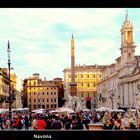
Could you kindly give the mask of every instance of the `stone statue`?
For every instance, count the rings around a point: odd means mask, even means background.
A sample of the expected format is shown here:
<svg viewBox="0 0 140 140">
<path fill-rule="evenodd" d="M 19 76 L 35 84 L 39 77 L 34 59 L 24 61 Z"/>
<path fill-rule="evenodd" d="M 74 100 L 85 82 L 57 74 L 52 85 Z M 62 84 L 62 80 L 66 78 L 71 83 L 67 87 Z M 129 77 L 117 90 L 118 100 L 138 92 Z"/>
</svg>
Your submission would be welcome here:
<svg viewBox="0 0 140 140">
<path fill-rule="evenodd" d="M 65 105 L 66 107 L 71 108 L 75 111 L 79 111 L 85 108 L 83 107 L 85 106 L 83 106 L 81 101 L 80 98 L 79 98 L 76 96 L 72 96 L 69 94 L 68 93 L 67 99 Z"/>
<path fill-rule="evenodd" d="M 136 109 L 137 119 L 137 124 L 139 129 L 140 127 L 140 79 L 138 82 L 138 87 L 137 87 L 139 92 L 136 97 Z"/>
</svg>

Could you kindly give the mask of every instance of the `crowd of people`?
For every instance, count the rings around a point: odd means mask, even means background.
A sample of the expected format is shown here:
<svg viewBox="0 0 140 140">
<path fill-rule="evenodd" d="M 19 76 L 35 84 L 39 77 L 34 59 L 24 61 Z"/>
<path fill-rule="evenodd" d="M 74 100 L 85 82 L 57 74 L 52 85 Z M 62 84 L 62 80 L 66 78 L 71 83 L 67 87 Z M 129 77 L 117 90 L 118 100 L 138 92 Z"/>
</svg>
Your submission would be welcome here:
<svg viewBox="0 0 140 140">
<path fill-rule="evenodd" d="M 48 130 L 52 129 L 61 130 L 89 130 L 89 125 L 87 124 L 98 123 L 102 123 L 103 125 L 103 129 L 115 130 L 118 129 L 122 130 L 131 129 L 135 129 L 139 130 L 140 126 L 140 122 L 138 122 L 137 116 L 136 112 L 132 111 L 131 112 L 129 108 L 126 112 L 115 112 L 103 111 L 99 112 L 93 111 L 94 112 L 88 111 L 83 112 L 83 111 L 72 113 L 66 113 L 68 112 L 60 113 L 51 113 L 47 112 L 43 114 L 39 114 L 28 112 L 14 112 L 12 113 L 12 117 L 11 121 L 8 113 L 2 114 L 0 114 L 0 130 Z"/>
</svg>

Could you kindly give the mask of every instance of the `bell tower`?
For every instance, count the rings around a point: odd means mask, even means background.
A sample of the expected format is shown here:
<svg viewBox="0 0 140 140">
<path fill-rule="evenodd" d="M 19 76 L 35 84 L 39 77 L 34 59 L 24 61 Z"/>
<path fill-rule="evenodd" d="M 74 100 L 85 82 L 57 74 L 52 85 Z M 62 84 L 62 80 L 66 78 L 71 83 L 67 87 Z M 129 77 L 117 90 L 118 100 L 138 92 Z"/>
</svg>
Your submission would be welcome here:
<svg viewBox="0 0 140 140">
<path fill-rule="evenodd" d="M 120 51 L 121 49 L 121 62 L 122 66 L 127 65 L 128 63 L 128 65 L 132 63 L 134 61 L 135 49 L 136 46 L 133 40 L 133 26 L 128 16 L 128 11 L 126 11 L 126 14 L 124 22 L 121 29 L 121 46 Z"/>
</svg>

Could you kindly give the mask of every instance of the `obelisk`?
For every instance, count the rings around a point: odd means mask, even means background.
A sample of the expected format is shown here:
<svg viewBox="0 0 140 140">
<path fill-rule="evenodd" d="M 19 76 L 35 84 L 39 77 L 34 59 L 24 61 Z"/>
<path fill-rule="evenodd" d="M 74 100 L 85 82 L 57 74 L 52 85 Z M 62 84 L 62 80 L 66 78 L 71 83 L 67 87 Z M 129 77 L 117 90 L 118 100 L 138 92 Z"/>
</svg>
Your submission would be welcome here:
<svg viewBox="0 0 140 140">
<path fill-rule="evenodd" d="M 75 50 L 74 45 L 74 37 L 72 33 L 71 47 L 71 77 L 70 90 L 70 95 L 73 96 L 77 96 L 77 83 L 75 81 L 75 53 L 73 52 L 75 52 L 74 48 Z"/>
</svg>

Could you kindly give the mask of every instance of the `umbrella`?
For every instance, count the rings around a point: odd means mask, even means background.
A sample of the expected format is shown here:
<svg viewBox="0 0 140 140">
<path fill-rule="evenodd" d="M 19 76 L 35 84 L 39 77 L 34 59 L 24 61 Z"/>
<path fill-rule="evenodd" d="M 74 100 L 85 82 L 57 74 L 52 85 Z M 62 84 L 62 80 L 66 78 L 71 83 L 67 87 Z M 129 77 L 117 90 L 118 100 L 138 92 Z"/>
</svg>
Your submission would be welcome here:
<svg viewBox="0 0 140 140">
<path fill-rule="evenodd" d="M 61 112 L 62 112 L 74 113 L 74 110 L 70 108 L 64 107 L 60 108 L 57 109 L 61 110 Z"/>
<path fill-rule="evenodd" d="M 39 110 L 33 110 L 30 112 L 34 113 L 38 111 Z"/>
<path fill-rule="evenodd" d="M 134 109 L 130 109 L 130 111 L 135 112 L 137 111 Z"/>
<path fill-rule="evenodd" d="M 113 111 L 109 108 L 105 107 L 101 107 L 97 109 L 95 110 L 97 111 Z"/>
<path fill-rule="evenodd" d="M 60 110 L 53 110 L 49 111 L 49 113 L 58 113 L 62 111 Z"/>
<path fill-rule="evenodd" d="M 45 112 L 41 110 L 38 110 L 34 113 L 39 114 L 43 114 Z"/>
<path fill-rule="evenodd" d="M 75 113 L 74 112 L 74 110 L 70 108 L 64 107 L 60 107 L 62 108 L 58 108 L 55 110 L 50 111 L 50 113 L 61 112 Z"/>
<path fill-rule="evenodd" d="M 111 110 L 114 112 L 126 112 L 122 109 L 113 109 L 115 110 Z"/>
<path fill-rule="evenodd" d="M 86 109 L 82 109 L 82 111 L 87 112 L 85 111 L 90 111 L 90 109 L 84 108 Z"/>
</svg>

